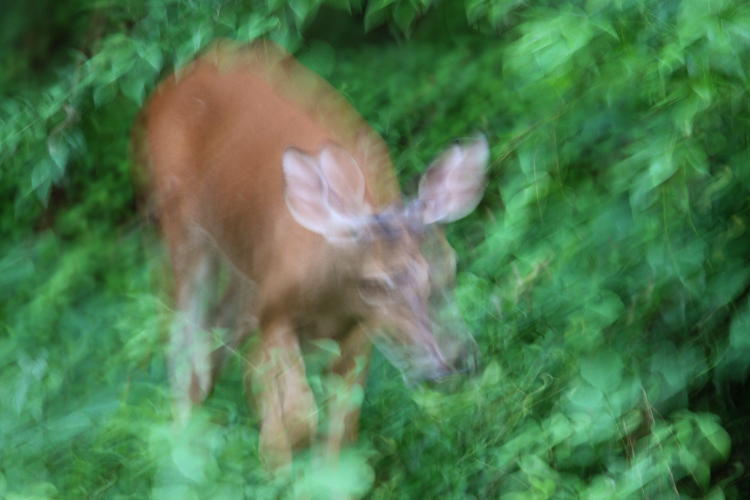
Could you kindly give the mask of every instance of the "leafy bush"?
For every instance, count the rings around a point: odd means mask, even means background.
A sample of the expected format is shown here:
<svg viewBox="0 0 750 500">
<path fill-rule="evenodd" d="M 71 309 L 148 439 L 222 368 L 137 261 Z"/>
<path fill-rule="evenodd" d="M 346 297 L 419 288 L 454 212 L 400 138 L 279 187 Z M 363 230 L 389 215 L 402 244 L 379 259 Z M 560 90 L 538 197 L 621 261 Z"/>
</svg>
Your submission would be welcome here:
<svg viewBox="0 0 750 500">
<path fill-rule="evenodd" d="M 18 3 L 1 22 L 0 139 L 2 213 L 0 267 L 0 382 L 0 425 L 5 452 L 0 462 L 0 495 L 10 498 L 86 497 L 259 498 L 306 493 L 326 499 L 332 490 L 379 498 L 619 498 L 630 497 L 739 498 L 748 488 L 747 377 L 750 360 L 750 269 L 747 264 L 750 161 L 746 62 L 750 54 L 750 5 L 732 0 L 537 2 L 468 0 L 464 3 L 414 0 L 256 2 L 151 0 L 108 3 L 78 0 L 46 3 L 41 11 Z M 407 193 L 426 164 L 448 141 L 484 129 L 492 144 L 491 181 L 476 213 L 447 230 L 459 254 L 457 301 L 480 346 L 484 369 L 449 392 L 404 387 L 394 369 L 375 357 L 363 408 L 361 442 L 345 455 L 340 470 L 321 470 L 311 457 L 300 457 L 293 480 L 268 481 L 257 458 L 257 416 L 243 404 L 240 364 L 235 359 L 188 433 L 176 438 L 171 431 L 162 346 L 168 307 L 160 291 L 162 257 L 153 230 L 139 215 L 128 147 L 130 127 L 144 98 L 162 76 L 189 60 L 216 36 L 247 40 L 266 35 L 297 51 L 299 58 L 332 82 L 388 141 Z"/>
</svg>

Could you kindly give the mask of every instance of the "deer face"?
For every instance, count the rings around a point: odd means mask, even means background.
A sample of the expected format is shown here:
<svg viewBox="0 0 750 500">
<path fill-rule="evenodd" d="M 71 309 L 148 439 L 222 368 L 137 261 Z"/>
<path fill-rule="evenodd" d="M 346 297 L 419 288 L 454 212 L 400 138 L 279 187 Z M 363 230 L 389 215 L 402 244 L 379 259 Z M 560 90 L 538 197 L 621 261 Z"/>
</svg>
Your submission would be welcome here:
<svg viewBox="0 0 750 500">
<path fill-rule="evenodd" d="M 451 280 L 454 266 L 453 254 L 437 224 L 453 221 L 466 215 L 473 210 L 481 198 L 488 151 L 486 140 L 482 136 L 465 145 L 451 147 L 432 164 L 421 180 L 417 199 L 404 206 L 391 206 L 377 213 L 365 200 L 365 181 L 361 170 L 349 154 L 334 146 L 326 146 L 317 157 L 290 148 L 285 153 L 283 163 L 287 185 L 286 198 L 288 208 L 299 224 L 325 237 L 334 248 L 344 248 L 355 264 L 349 267 L 348 280 L 357 295 L 357 310 L 364 320 L 383 333 L 382 338 L 389 351 L 399 353 L 391 358 L 411 380 L 436 380 L 462 369 L 473 350 L 470 341 L 437 333 L 442 331 L 430 306 Z"/>
</svg>

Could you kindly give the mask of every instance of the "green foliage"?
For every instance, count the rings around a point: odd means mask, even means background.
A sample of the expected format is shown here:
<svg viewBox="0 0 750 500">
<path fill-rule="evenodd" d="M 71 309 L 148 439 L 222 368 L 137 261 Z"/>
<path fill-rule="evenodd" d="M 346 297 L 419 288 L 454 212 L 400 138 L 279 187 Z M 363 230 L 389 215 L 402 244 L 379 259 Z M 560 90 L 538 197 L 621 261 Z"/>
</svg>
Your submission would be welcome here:
<svg viewBox="0 0 750 500">
<path fill-rule="evenodd" d="M 78 1 L 12 7 L 0 25 L 0 195 L 4 203 L 0 218 L 0 396 L 0 496 L 9 498 L 156 497 L 162 498 L 329 497 L 334 492 L 378 498 L 739 498 L 748 488 L 747 376 L 750 363 L 750 269 L 747 264 L 750 160 L 746 62 L 750 58 L 750 7 L 741 1 L 637 0 L 563 2 L 386 0 L 332 0 L 281 2 L 143 0 L 122 2 Z M 298 459 L 292 479 L 266 479 L 257 456 L 257 416 L 243 402 L 240 359 L 233 359 L 215 393 L 184 435 L 171 432 L 163 350 L 168 307 L 160 290 L 163 260 L 151 228 L 140 219 L 127 141 L 139 107 L 160 78 L 186 62 L 218 36 L 245 41 L 267 35 L 296 51 L 301 59 L 332 82 L 388 141 L 407 193 L 430 159 L 452 140 L 483 129 L 492 145 L 489 186 L 478 211 L 447 229 L 460 258 L 456 300 L 482 351 L 483 367 L 478 377 L 456 382 L 451 391 L 404 387 L 396 370 L 376 355 L 364 399 L 360 443 L 344 455 L 339 470 L 322 467 L 312 454 Z M 311 372 L 311 385 L 321 398 L 333 389 Z M 311 356 L 325 359 L 336 347 L 322 343 Z"/>
</svg>

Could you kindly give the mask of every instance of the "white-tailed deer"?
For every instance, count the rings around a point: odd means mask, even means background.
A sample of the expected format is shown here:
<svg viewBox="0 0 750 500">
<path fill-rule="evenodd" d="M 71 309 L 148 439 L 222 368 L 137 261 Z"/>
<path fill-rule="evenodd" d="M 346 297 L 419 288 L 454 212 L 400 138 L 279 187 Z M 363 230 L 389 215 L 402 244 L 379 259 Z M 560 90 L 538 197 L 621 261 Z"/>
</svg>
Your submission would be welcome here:
<svg viewBox="0 0 750 500">
<path fill-rule="evenodd" d="M 306 378 L 302 349 L 307 339 L 334 339 L 341 353 L 329 369 L 343 389 L 328 405 L 328 427 L 320 434 L 334 457 L 342 444 L 356 435 L 359 406 L 348 394 L 361 389 L 369 356 L 372 332 L 379 331 L 401 355 L 401 367 L 412 379 L 438 379 L 459 370 L 472 349 L 468 342 L 440 342 L 429 309 L 430 296 L 453 273 L 453 256 L 436 224 L 454 221 L 473 210 L 482 196 L 488 148 L 483 135 L 451 147 L 434 162 L 420 182 L 417 199 L 403 205 L 384 142 L 331 87 L 273 44 L 259 41 L 246 49 L 220 43 L 161 84 L 143 111 L 135 145 L 141 161 L 148 166 L 153 199 L 170 254 L 174 277 L 175 320 L 171 330 L 168 358 L 177 419 L 184 419 L 210 392 L 225 350 L 212 348 L 208 331 L 217 326 L 233 332 L 226 345 L 239 346 L 246 334 L 258 329 L 261 337 L 256 350 L 248 355 L 247 378 L 261 418 L 261 453 L 273 466 L 290 462 L 293 448 L 311 441 L 317 433 L 317 408 Z M 440 263 L 427 258 L 424 246 L 428 237 L 444 247 Z"/>
</svg>

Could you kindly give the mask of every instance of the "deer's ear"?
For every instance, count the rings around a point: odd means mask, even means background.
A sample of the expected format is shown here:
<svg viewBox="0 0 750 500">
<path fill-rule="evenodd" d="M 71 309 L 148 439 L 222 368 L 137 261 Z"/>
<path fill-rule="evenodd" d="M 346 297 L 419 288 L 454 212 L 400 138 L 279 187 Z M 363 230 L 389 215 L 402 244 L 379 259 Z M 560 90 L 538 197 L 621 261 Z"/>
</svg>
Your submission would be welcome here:
<svg viewBox="0 0 750 500">
<path fill-rule="evenodd" d="M 286 204 L 293 217 L 300 225 L 333 241 L 339 242 L 356 236 L 366 214 L 364 178 L 355 161 L 345 152 L 326 147 L 319 156 L 313 156 L 290 146 L 282 155 L 282 164 L 286 186 L 285 193 Z"/>
<path fill-rule="evenodd" d="M 362 171 L 354 158 L 345 150 L 337 146 L 329 144 L 323 148 L 319 156 L 319 162 L 322 174 L 327 186 L 327 202 L 331 208 L 341 213 L 356 216 L 367 212 L 367 206 L 365 200 L 365 180 Z"/>
<path fill-rule="evenodd" d="M 452 146 L 438 157 L 431 165 L 420 181 L 418 195 L 421 220 L 425 224 L 450 222 L 464 217 L 474 209 L 481 199 L 484 190 L 486 165 L 489 153 L 487 142 L 483 135 L 479 135 L 466 144 Z"/>
</svg>

